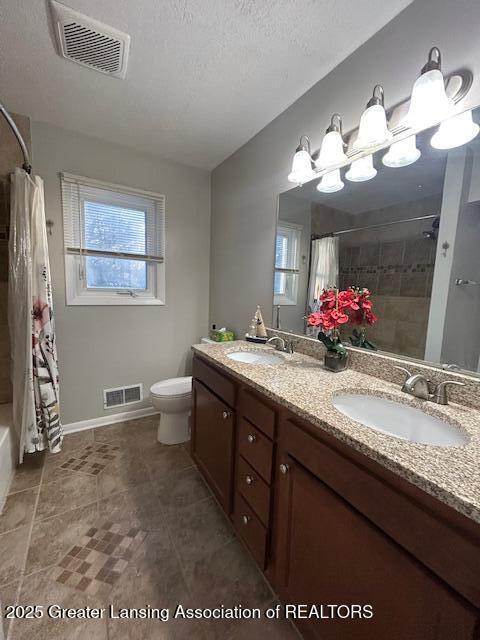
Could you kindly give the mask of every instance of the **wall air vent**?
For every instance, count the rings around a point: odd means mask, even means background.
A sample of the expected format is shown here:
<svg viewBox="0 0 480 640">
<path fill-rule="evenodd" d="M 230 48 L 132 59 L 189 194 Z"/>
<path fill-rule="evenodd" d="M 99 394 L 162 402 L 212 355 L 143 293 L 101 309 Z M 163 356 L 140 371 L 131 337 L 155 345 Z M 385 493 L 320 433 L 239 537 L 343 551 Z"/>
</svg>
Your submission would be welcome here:
<svg viewBox="0 0 480 640">
<path fill-rule="evenodd" d="M 132 386 L 107 389 L 103 390 L 104 400 L 104 409 L 126 405 L 142 401 L 143 397 L 143 389 L 142 384 L 132 385 Z"/>
<path fill-rule="evenodd" d="M 52 17 L 60 55 L 72 61 L 110 76 L 121 78 L 125 77 L 127 65 L 130 41 L 130 36 L 124 33 L 75 11 L 55 0 L 51 0 Z"/>
</svg>

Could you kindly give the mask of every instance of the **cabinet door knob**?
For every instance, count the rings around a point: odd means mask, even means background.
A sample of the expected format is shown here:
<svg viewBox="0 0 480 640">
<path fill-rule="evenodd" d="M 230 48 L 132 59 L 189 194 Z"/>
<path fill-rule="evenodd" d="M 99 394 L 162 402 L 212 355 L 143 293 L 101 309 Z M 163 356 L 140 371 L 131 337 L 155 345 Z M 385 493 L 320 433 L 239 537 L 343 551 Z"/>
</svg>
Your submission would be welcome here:
<svg viewBox="0 0 480 640">
<path fill-rule="evenodd" d="M 254 480 L 253 476 L 249 475 L 246 475 L 245 480 L 248 485 L 250 485 L 252 484 Z"/>
<path fill-rule="evenodd" d="M 247 437 L 248 442 L 253 444 L 256 440 L 256 436 L 252 434 L 249 434 Z"/>
<path fill-rule="evenodd" d="M 287 474 L 289 470 L 289 466 L 286 464 L 281 463 L 279 467 L 281 473 L 285 475 L 286 474 Z"/>
<path fill-rule="evenodd" d="M 222 416 L 225 421 L 227 419 L 232 415 L 231 412 L 227 411 L 223 411 Z"/>
<path fill-rule="evenodd" d="M 251 516 L 243 515 L 242 520 L 244 525 L 247 525 L 249 522 L 251 518 L 249 517 Z"/>
</svg>

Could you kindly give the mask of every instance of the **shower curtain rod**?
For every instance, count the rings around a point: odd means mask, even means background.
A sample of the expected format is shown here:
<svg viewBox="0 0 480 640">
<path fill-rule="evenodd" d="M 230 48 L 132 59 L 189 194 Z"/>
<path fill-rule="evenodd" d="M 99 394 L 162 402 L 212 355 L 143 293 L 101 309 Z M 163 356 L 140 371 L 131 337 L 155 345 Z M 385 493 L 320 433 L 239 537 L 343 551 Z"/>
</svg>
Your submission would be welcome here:
<svg viewBox="0 0 480 640">
<path fill-rule="evenodd" d="M 321 235 L 311 234 L 311 241 L 324 238 L 328 237 L 332 237 L 348 233 L 373 229 L 410 222 L 418 221 L 422 220 L 426 220 L 439 217 L 439 214 L 434 214 L 430 215 L 422 216 L 419 217 L 394 221 L 361 227 L 342 230 Z"/>
<path fill-rule="evenodd" d="M 2 103 L 0 103 L 0 111 L 14 134 L 21 148 L 24 160 L 22 167 L 29 175 L 32 169 L 30 161 L 29 153 L 23 138 L 16 124 Z"/>
</svg>

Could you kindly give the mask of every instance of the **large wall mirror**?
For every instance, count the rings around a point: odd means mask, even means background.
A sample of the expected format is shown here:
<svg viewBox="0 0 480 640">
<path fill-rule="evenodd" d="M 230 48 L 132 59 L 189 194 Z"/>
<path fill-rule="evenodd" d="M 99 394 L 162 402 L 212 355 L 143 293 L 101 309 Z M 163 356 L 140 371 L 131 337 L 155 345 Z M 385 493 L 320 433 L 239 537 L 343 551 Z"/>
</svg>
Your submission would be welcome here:
<svg viewBox="0 0 480 640">
<path fill-rule="evenodd" d="M 325 287 L 335 286 L 342 290 L 352 286 L 369 289 L 377 322 L 362 328 L 371 346 L 381 351 L 440 364 L 448 364 L 480 374 L 480 135 L 469 143 L 449 150 L 434 148 L 430 142 L 435 128 L 417 134 L 418 159 L 407 166 L 397 167 L 386 166 L 384 158 L 387 148 L 373 154 L 373 170 L 367 167 L 365 177 L 377 173 L 370 179 L 357 182 L 347 179 L 348 166 L 342 170 L 337 192 L 325 193 L 317 190 L 318 179 L 279 195 L 275 256 L 273 326 L 294 333 L 316 337 L 318 329 L 307 326 L 306 317 L 318 308 L 320 294 Z M 347 324 L 342 331 L 342 341 L 349 346 L 353 328 Z M 472 113 L 474 121 L 480 124 L 480 107 Z"/>
</svg>

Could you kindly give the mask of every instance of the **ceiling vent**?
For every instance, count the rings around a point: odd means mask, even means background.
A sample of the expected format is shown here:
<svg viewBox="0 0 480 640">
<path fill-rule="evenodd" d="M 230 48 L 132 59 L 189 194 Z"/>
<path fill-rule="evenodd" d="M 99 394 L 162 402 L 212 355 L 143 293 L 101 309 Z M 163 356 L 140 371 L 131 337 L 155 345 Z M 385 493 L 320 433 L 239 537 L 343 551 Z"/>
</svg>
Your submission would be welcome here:
<svg viewBox="0 0 480 640">
<path fill-rule="evenodd" d="M 52 14 L 60 55 L 72 61 L 110 76 L 121 78 L 125 78 L 131 36 L 75 11 L 70 8 L 55 1 L 51 0 Z"/>
</svg>

